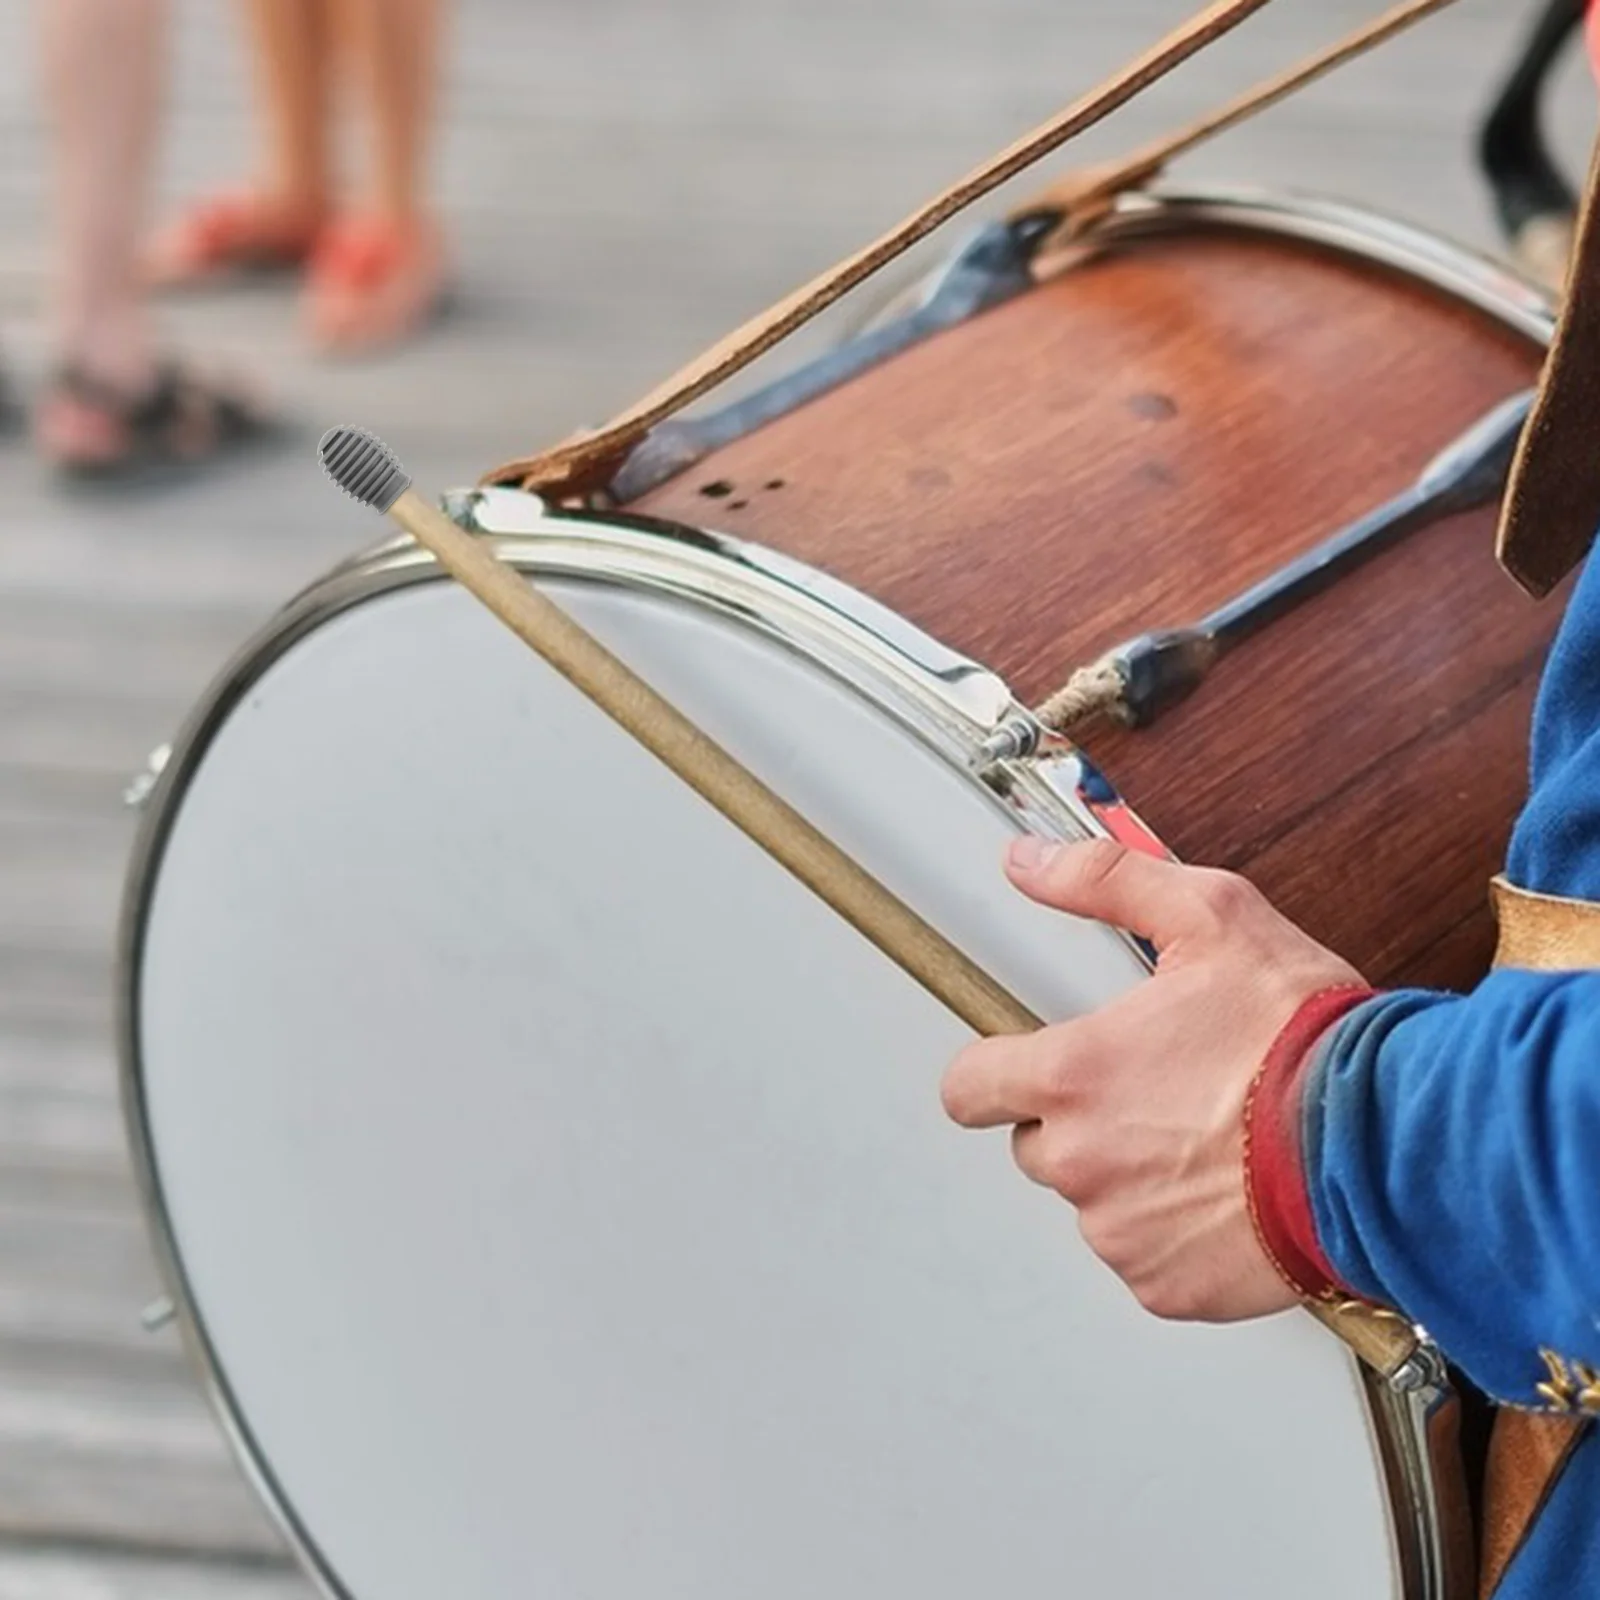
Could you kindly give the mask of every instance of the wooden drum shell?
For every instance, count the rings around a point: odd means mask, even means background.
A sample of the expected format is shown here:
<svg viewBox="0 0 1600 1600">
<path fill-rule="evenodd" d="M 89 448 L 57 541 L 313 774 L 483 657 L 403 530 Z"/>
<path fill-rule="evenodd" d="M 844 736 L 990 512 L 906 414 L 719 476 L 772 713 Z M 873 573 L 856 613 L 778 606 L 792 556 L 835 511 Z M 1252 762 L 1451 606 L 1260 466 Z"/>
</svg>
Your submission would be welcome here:
<svg viewBox="0 0 1600 1600">
<path fill-rule="evenodd" d="M 1429 458 L 1474 418 L 1536 378 L 1544 352 L 1531 318 L 1502 319 L 1429 281 L 1347 252 L 1274 233 L 1200 227 L 1154 234 L 1096 253 L 1022 295 L 932 337 L 720 450 L 632 503 L 632 509 L 753 539 L 830 571 L 997 672 L 1030 704 L 1107 646 L 1147 629 L 1186 624 L 1410 482 Z M 1178 856 L 1246 872 L 1284 911 L 1382 985 L 1469 986 L 1486 968 L 1494 940 L 1486 893 L 1526 786 L 1529 707 L 1563 597 L 1532 603 L 1493 561 L 1494 511 L 1486 509 L 1420 531 L 1235 650 L 1192 698 L 1143 731 L 1098 724 L 1083 731 L 1084 746 Z"/>
</svg>

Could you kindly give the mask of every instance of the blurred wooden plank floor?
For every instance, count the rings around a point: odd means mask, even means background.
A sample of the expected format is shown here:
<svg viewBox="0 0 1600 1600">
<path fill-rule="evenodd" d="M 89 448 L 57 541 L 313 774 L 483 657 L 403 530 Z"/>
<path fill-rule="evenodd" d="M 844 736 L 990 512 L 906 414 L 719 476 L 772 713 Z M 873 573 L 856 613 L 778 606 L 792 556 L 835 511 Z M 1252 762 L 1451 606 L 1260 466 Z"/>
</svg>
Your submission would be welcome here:
<svg viewBox="0 0 1600 1600">
<path fill-rule="evenodd" d="M 268 375 L 304 420 L 306 446 L 331 419 L 370 424 L 394 442 L 426 486 L 463 481 L 501 457 L 608 413 L 718 333 L 883 225 L 1181 17 L 1191 0 L 893 0 L 867 7 L 845 0 L 612 0 L 469 0 L 458 9 L 438 175 L 459 252 L 461 307 L 410 352 L 378 363 L 318 368 L 299 357 L 290 302 L 280 293 L 228 292 L 171 309 L 182 343 Z M 112 931 L 130 831 L 117 794 L 233 646 L 283 598 L 374 530 L 324 485 L 303 448 L 166 497 L 123 504 L 59 493 L 14 440 L 0 459 L 0 1600 L 283 1600 L 305 1592 L 232 1465 L 171 1336 L 141 1333 L 138 1311 L 157 1292 L 122 1143 L 110 1036 Z M 1190 162 L 1185 175 L 1336 191 L 1487 245 L 1487 210 L 1469 161 L 1469 126 L 1526 18 L 1504 0 L 1467 0 L 1456 11 Z M 0 349 L 27 374 L 43 366 L 42 152 L 30 84 L 32 6 L 0 10 Z M 169 197 L 236 174 L 246 160 L 245 81 L 227 6 L 179 5 L 166 192 Z M 1086 149 L 1103 154 L 1170 122 L 1376 9 L 1350 0 L 1285 0 Z M 1558 142 L 1576 167 L 1591 126 L 1590 93 L 1575 63 L 1561 84 Z"/>
</svg>

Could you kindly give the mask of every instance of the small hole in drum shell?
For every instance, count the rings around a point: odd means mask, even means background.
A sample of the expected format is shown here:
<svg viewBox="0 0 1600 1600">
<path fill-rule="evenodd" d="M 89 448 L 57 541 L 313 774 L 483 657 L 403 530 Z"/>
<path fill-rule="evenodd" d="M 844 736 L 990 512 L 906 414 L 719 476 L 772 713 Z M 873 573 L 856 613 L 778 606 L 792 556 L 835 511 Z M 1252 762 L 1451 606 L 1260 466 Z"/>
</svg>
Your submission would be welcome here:
<svg viewBox="0 0 1600 1600">
<path fill-rule="evenodd" d="M 729 480 L 715 480 L 699 486 L 699 493 L 706 498 L 721 499 L 733 494 L 734 486 Z"/>
<path fill-rule="evenodd" d="M 1165 394 L 1145 392 L 1131 395 L 1125 404 L 1135 415 L 1148 420 L 1169 420 L 1178 413 L 1177 403 Z"/>
</svg>

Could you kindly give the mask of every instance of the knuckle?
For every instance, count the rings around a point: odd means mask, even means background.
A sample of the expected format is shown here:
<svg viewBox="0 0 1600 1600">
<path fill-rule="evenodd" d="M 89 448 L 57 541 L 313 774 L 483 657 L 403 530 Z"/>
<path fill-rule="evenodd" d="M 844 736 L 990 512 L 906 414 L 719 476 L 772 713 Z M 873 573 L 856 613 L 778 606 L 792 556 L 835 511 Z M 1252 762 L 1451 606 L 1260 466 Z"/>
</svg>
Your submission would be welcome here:
<svg viewBox="0 0 1600 1600">
<path fill-rule="evenodd" d="M 1045 1145 L 1040 1161 L 1041 1181 L 1064 1197 L 1076 1203 L 1081 1202 L 1094 1188 L 1093 1160 L 1077 1140 L 1058 1134 Z"/>
<path fill-rule="evenodd" d="M 1012 1130 L 1012 1157 L 1017 1168 L 1031 1181 L 1043 1187 L 1055 1187 L 1052 1178 L 1053 1164 L 1043 1145 L 1043 1129 L 1037 1125 L 1019 1125 Z"/>
<path fill-rule="evenodd" d="M 1095 839 L 1079 844 L 1061 856 L 1062 865 L 1071 875 L 1074 882 L 1090 890 L 1102 889 L 1112 883 L 1123 869 L 1128 853 L 1125 847 L 1109 839 Z"/>
<path fill-rule="evenodd" d="M 1214 869 L 1201 869 L 1196 885 L 1196 892 L 1202 904 L 1219 922 L 1228 923 L 1236 922 L 1254 912 L 1262 901 L 1259 891 L 1245 878 L 1235 873 Z"/>
<path fill-rule="evenodd" d="M 1092 1096 L 1097 1066 L 1104 1052 L 1100 1039 L 1102 1029 L 1097 1017 L 1087 1017 L 1065 1024 L 1059 1024 L 1040 1037 L 1042 1042 L 1048 1039 L 1048 1048 L 1040 1053 L 1035 1068 L 1038 1091 L 1045 1104 L 1057 1109 L 1080 1107 Z"/>
<path fill-rule="evenodd" d="M 1072 1104 L 1077 1097 L 1080 1074 L 1077 1058 L 1073 1052 L 1063 1048 L 1055 1048 L 1042 1060 L 1039 1070 L 1039 1086 L 1041 1094 L 1051 1106 L 1064 1107 Z"/>
</svg>

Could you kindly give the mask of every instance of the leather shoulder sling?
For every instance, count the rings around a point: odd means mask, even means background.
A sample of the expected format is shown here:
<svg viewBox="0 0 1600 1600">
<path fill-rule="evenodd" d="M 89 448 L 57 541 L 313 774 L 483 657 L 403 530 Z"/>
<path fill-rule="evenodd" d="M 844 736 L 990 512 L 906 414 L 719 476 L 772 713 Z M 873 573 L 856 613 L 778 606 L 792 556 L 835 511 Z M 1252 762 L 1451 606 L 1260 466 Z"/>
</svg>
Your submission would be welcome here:
<svg viewBox="0 0 1600 1600">
<path fill-rule="evenodd" d="M 1596 423 L 1600 416 L 1600 204 L 1600 145 L 1597 141 L 1585 189 L 1560 317 L 1532 414 L 1522 436 L 1503 508 L 1496 553 L 1508 572 L 1530 594 L 1542 598 L 1584 557 L 1600 524 L 1600 459 Z"/>
</svg>

